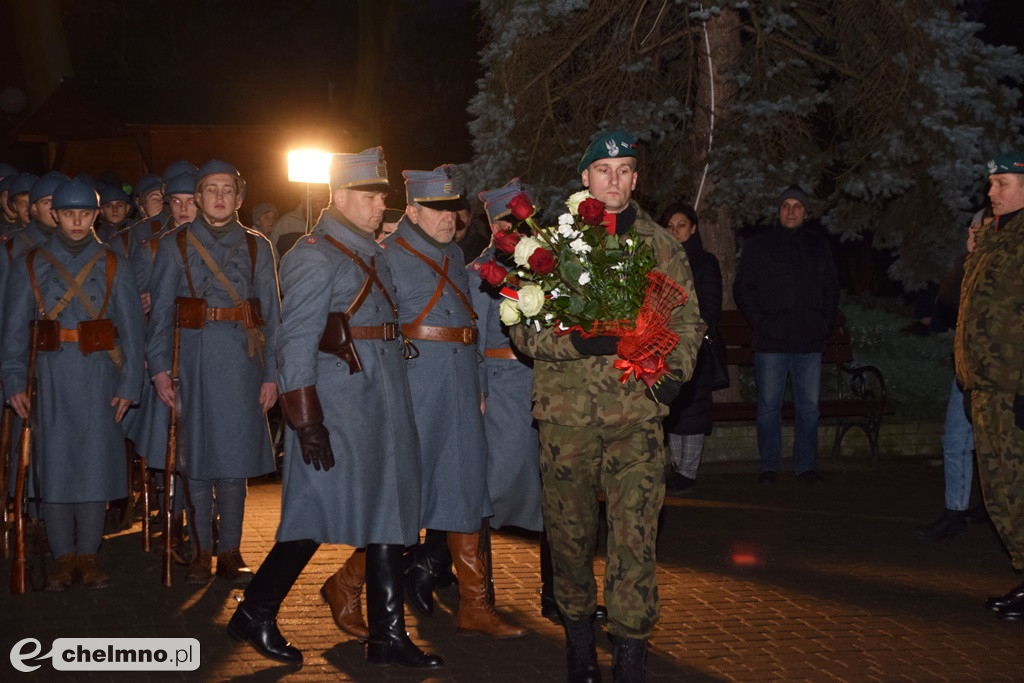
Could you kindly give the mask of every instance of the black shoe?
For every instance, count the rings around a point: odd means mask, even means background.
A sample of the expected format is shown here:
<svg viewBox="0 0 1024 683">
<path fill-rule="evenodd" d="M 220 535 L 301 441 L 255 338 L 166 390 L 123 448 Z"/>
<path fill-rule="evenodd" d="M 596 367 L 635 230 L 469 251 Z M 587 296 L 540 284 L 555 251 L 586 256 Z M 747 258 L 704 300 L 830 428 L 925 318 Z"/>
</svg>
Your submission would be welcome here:
<svg viewBox="0 0 1024 683">
<path fill-rule="evenodd" d="M 441 657 L 423 652 L 409 638 L 405 628 L 402 589 L 402 545 L 369 544 L 366 550 L 366 588 L 369 635 L 366 655 L 368 663 L 381 664 L 395 664 L 417 668 L 435 668 L 443 666 Z"/>
<path fill-rule="evenodd" d="M 1024 621 L 1024 596 L 1010 602 L 998 612 L 1000 618 L 1007 621 Z"/>
<path fill-rule="evenodd" d="M 770 484 L 773 485 L 776 483 L 777 477 L 777 473 L 772 471 L 765 471 L 759 473 L 758 478 L 758 483 L 764 485 Z"/>
<path fill-rule="evenodd" d="M 979 503 L 963 513 L 966 520 L 972 523 L 983 524 L 989 522 L 990 518 L 984 505 L 984 503 Z"/>
<path fill-rule="evenodd" d="M 1002 596 L 989 597 L 985 603 L 986 609 L 999 612 L 1003 610 L 1013 603 L 1024 598 L 1024 582 L 1022 582 L 1006 594 Z"/>
<path fill-rule="evenodd" d="M 567 620 L 564 625 L 566 636 L 568 678 L 569 683 L 601 683 L 600 671 L 597 664 L 596 645 L 592 619 L 582 619 L 574 621 Z"/>
<path fill-rule="evenodd" d="M 244 601 L 238 607 L 229 622 L 227 628 L 229 635 L 237 640 L 249 642 L 258 652 L 268 658 L 287 663 L 301 663 L 303 659 L 301 651 L 295 648 L 288 643 L 278 629 L 275 618 L 261 619 L 251 612 Z"/>
<path fill-rule="evenodd" d="M 643 683 L 645 679 L 645 670 L 648 641 L 616 636 L 613 639 L 614 646 L 612 659 L 613 667 L 613 682 L 618 683 Z"/>
<path fill-rule="evenodd" d="M 966 527 L 966 519 L 965 512 L 956 510 L 946 509 L 938 519 L 931 523 L 916 528 L 915 532 L 918 537 L 927 540 L 938 540 L 954 535 L 963 531 Z"/>
<path fill-rule="evenodd" d="M 695 484 L 695 480 L 679 473 L 674 471 L 666 478 L 666 493 L 673 495 L 683 494 L 693 488 Z"/>
<path fill-rule="evenodd" d="M 824 483 L 824 478 L 816 471 L 812 469 L 803 472 L 797 475 L 797 479 L 808 485 L 814 485 Z"/>
</svg>

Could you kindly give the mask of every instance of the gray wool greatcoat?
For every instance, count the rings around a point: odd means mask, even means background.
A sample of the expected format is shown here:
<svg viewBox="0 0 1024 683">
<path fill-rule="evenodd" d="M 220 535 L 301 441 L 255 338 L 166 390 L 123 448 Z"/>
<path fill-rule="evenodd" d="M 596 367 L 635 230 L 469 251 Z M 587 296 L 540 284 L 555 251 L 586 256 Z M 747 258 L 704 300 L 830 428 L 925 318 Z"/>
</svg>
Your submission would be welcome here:
<svg viewBox="0 0 1024 683">
<path fill-rule="evenodd" d="M 241 299 L 259 298 L 265 325 L 261 328 L 266 340 L 262 359 L 258 353 L 249 356 L 246 329 L 241 321 L 207 321 L 202 329 L 181 329 L 180 370 L 184 428 L 177 435 L 184 443 L 189 478 L 203 480 L 255 477 L 273 471 L 274 467 L 268 424 L 259 402 L 261 384 L 276 381 L 277 365 L 272 343 L 280 320 L 279 289 L 270 245 L 266 238 L 235 223 L 227 233 L 217 238 L 198 218 L 159 242 L 150 284 L 151 306 L 146 352 L 150 377 L 172 369 L 175 298 L 191 296 L 176 235 L 186 229 L 193 232 L 232 284 Z M 209 307 L 227 308 L 235 306 L 229 294 L 191 244 L 185 246 L 196 297 L 205 298 Z M 252 275 L 245 233 L 256 235 L 257 253 L 255 271 Z"/>
<path fill-rule="evenodd" d="M 39 351 L 36 359 L 37 397 L 35 412 L 38 431 L 32 435 L 38 447 L 41 492 L 44 502 L 60 503 L 97 502 L 124 497 L 127 492 L 123 426 L 114 421 L 115 409 L 109 404 L 116 397 L 138 402 L 143 382 L 144 332 L 143 315 L 132 272 L 123 258 L 116 256 L 116 270 L 104 316 L 114 322 L 123 359 L 120 370 L 106 351 L 95 351 L 85 356 L 74 342 L 61 343 L 59 351 Z M 12 265 L 4 302 L 5 324 L 0 358 L 6 399 L 26 389 L 30 321 L 39 317 L 27 269 L 27 257 L 23 253 Z M 44 248 L 75 277 L 97 253 L 102 254 L 81 286 L 99 311 L 106 293 L 106 246 L 94 240 L 82 251 L 73 255 L 56 236 L 35 251 L 34 268 L 41 295 L 48 310 L 68 291 L 68 285 L 41 253 Z M 74 329 L 78 322 L 93 319 L 76 296 L 55 318 L 63 329 Z"/>
<path fill-rule="evenodd" d="M 532 394 L 533 374 L 532 365 L 518 359 L 490 358 L 485 355 L 487 349 L 508 349 L 511 344 L 506 326 L 500 321 L 499 306 L 502 299 L 498 288 L 482 280 L 478 272 L 479 266 L 496 258 L 493 243 L 467 267 L 471 302 L 479 317 L 477 322 L 479 330 L 478 349 L 484 359 L 479 367 L 480 389 L 486 395 L 485 430 L 488 447 L 488 489 L 494 514 L 489 523 L 495 529 L 508 525 L 536 531 L 544 529 L 541 508 L 541 481 L 539 459 L 539 434 L 532 415 Z"/>
<path fill-rule="evenodd" d="M 487 446 L 480 407 L 477 345 L 464 345 L 458 342 L 412 340 L 420 355 L 407 363 L 416 427 L 419 434 L 422 460 L 421 526 L 431 529 L 468 533 L 480 530 L 482 518 L 492 515 L 487 486 Z M 396 231 L 384 241 L 385 253 L 395 284 L 400 318 L 403 324 L 411 323 L 427 305 L 437 288 L 439 277 L 432 269 L 398 243 L 400 237 L 440 267 L 446 255 L 449 261 L 448 276 L 468 298 L 469 285 L 462 252 L 456 244 L 439 245 L 403 216 Z M 442 294 L 421 324 L 433 326 L 463 327 L 471 325 L 470 314 L 450 286 L 445 286 Z"/>
<path fill-rule="evenodd" d="M 298 439 L 293 429 L 286 430 L 282 509 L 276 540 L 312 539 L 324 543 L 341 543 L 360 547 L 370 544 L 415 544 L 420 528 L 420 454 L 400 337 L 387 341 L 380 339 L 354 340 L 363 370 L 353 374 L 339 357 L 318 350 L 328 313 L 347 310 L 366 280 L 365 271 L 323 236 L 329 235 L 357 254 L 368 267 L 372 258 L 381 283 L 395 299 L 391 273 L 374 239 L 342 223 L 341 214 L 330 208 L 322 214 L 310 236 L 301 239 L 281 260 L 281 278 L 284 295 L 282 321 L 277 337 L 280 388 L 283 393 L 315 384 L 336 464 L 329 471 L 318 471 L 303 462 Z M 354 326 L 378 326 L 395 321 L 393 308 L 375 285 L 349 323 Z"/>
</svg>

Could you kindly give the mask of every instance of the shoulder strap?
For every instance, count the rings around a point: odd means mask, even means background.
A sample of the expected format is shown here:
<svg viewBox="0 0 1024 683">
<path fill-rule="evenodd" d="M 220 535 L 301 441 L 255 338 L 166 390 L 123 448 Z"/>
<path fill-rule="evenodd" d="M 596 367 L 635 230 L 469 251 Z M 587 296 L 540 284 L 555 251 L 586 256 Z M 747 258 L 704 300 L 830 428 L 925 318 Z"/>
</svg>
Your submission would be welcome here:
<svg viewBox="0 0 1024 683">
<path fill-rule="evenodd" d="M 188 241 L 194 248 L 218 281 L 224 286 L 228 294 L 232 300 L 234 306 L 238 306 L 242 304 L 242 300 L 237 291 L 224 274 L 222 270 L 210 254 L 194 234 L 189 232 L 187 236 Z"/>
<path fill-rule="evenodd" d="M 176 240 L 180 253 L 187 282 L 192 298 L 196 297 L 190 270 L 187 253 L 186 239 L 188 232 L 187 227 L 184 227 L 176 233 Z"/>
<path fill-rule="evenodd" d="M 40 316 L 44 321 L 49 319 L 46 313 L 45 306 L 38 284 L 34 267 L 34 262 L 37 251 L 36 249 L 31 249 L 26 256 L 26 264 L 31 285 L 34 297 L 36 301 Z"/>
<path fill-rule="evenodd" d="M 339 241 L 329 235 L 324 234 L 324 238 L 331 244 L 347 256 L 361 269 L 366 273 L 366 278 L 359 292 L 356 297 L 346 310 L 346 315 L 350 317 L 360 308 L 368 295 L 371 288 L 371 283 L 375 284 L 381 292 L 392 309 L 397 320 L 398 316 L 397 309 L 386 289 L 380 281 L 376 272 L 374 260 L 372 256 L 368 267 L 357 254 Z"/>
<path fill-rule="evenodd" d="M 469 313 L 472 325 L 475 326 L 475 322 L 478 316 L 473 309 L 471 304 L 466 296 L 447 275 L 449 261 L 447 256 L 445 256 L 442 267 L 438 267 L 434 261 L 411 246 L 404 238 L 399 236 L 394 241 L 429 266 L 440 278 L 438 288 L 435 292 L 433 297 L 427 306 L 413 323 L 415 325 L 421 324 L 423 320 L 439 299 L 445 283 L 449 285 Z"/>
<path fill-rule="evenodd" d="M 76 276 L 72 276 L 70 272 L 48 251 L 40 248 L 39 253 L 50 263 L 58 274 L 68 285 L 68 289 L 60 300 L 47 314 L 48 319 L 55 318 L 70 302 L 72 298 L 77 297 L 87 312 L 94 320 L 100 317 L 94 305 L 82 288 L 82 285 L 95 265 L 105 253 L 110 254 L 110 250 L 102 250 L 86 263 Z"/>
</svg>

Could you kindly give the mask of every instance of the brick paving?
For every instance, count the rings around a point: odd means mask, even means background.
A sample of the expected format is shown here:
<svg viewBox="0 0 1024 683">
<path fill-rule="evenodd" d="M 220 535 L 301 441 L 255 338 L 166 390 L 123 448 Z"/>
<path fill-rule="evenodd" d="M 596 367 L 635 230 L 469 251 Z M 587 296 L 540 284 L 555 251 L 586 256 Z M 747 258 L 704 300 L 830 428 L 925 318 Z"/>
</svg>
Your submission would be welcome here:
<svg viewBox="0 0 1024 683">
<path fill-rule="evenodd" d="M 810 488 L 785 475 L 776 486 L 758 486 L 751 463 L 708 463 L 701 471 L 698 491 L 685 498 L 667 498 L 658 549 L 663 619 L 654 635 L 648 665 L 648 681 L 1024 681 L 1024 624 L 1003 622 L 981 607 L 986 595 L 1003 593 L 1019 581 L 990 526 L 971 524 L 966 532 L 935 544 L 914 538 L 913 526 L 935 518 L 942 509 L 941 469 L 923 458 L 887 461 L 874 471 L 860 462 L 825 460 L 826 484 Z M 77 586 L 66 592 L 0 596 L 0 657 L 4 681 L 32 680 L 377 681 L 543 682 L 564 680 L 562 631 L 539 615 L 538 547 L 532 534 L 494 533 L 494 561 L 499 610 L 531 630 L 527 637 L 509 642 L 457 635 L 451 614 L 458 602 L 454 589 L 443 589 L 433 618 L 407 617 L 413 640 L 445 657 L 446 668 L 432 673 L 366 665 L 360 645 L 337 631 L 317 594 L 320 584 L 348 554 L 348 547 L 322 547 L 290 595 L 279 617 L 280 628 L 307 656 L 301 668 L 277 665 L 227 637 L 224 628 L 240 591 L 218 580 L 199 588 L 184 585 L 179 568 L 172 589 L 159 586 L 159 556 L 141 553 L 138 526 L 106 540 L 100 557 L 114 580 L 110 590 L 91 592 Z M 36 637 L 46 650 L 56 637 L 197 637 L 202 647 L 201 667 L 195 673 L 60 673 L 45 663 L 33 674 L 14 672 L 6 655 L 17 640 Z M 278 516 L 279 485 L 260 481 L 251 485 L 242 555 L 256 564 L 271 546 Z M 599 657 L 606 680 L 610 680 L 610 645 L 599 635 Z M 0 586 L 7 586 L 10 565 L 3 563 Z"/>
</svg>

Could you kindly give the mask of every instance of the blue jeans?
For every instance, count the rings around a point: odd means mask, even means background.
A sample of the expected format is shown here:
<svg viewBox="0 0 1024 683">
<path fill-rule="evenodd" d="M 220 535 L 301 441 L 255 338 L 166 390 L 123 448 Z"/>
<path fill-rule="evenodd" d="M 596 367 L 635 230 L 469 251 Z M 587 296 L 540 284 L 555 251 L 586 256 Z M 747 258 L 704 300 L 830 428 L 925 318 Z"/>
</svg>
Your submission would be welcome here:
<svg viewBox="0 0 1024 683">
<path fill-rule="evenodd" d="M 973 475 L 973 457 L 974 441 L 972 425 L 968 422 L 963 405 L 963 396 L 954 376 L 949 396 L 942 440 L 944 477 L 945 481 L 945 507 L 951 510 L 964 511 L 968 509 Z"/>
<path fill-rule="evenodd" d="M 757 437 L 760 460 L 759 472 L 781 472 L 781 436 L 782 412 L 787 376 L 791 377 L 795 414 L 793 457 L 794 461 L 794 472 L 798 475 L 815 468 L 818 449 L 818 431 L 819 403 L 822 353 L 763 353 L 757 352 L 754 359 L 755 374 L 758 392 Z"/>
</svg>

